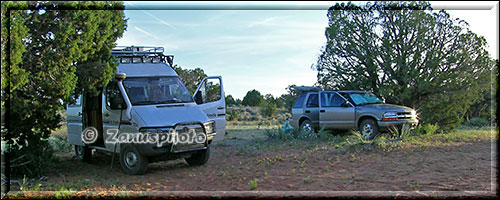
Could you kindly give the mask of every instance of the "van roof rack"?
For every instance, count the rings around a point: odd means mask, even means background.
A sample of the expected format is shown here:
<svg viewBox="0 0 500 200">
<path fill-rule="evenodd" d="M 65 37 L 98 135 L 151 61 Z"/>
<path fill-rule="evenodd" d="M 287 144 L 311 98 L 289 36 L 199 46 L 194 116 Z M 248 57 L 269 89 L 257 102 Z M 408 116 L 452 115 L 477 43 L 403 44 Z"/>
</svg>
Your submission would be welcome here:
<svg viewBox="0 0 500 200">
<path fill-rule="evenodd" d="M 173 61 L 174 55 L 165 55 L 163 47 L 139 46 L 118 46 L 112 49 L 112 54 L 119 59 L 120 63 L 152 63 L 167 62 L 173 68 Z"/>
</svg>

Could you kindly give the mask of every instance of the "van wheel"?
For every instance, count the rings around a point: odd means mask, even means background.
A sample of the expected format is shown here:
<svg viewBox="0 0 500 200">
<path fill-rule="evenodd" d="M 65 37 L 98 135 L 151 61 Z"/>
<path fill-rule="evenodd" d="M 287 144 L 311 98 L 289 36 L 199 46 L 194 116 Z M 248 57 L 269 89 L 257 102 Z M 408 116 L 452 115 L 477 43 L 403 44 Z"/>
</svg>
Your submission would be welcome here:
<svg viewBox="0 0 500 200">
<path fill-rule="evenodd" d="M 366 119 L 362 121 L 359 127 L 359 130 L 363 138 L 372 140 L 379 132 L 379 128 L 375 120 L 371 119 Z"/>
<path fill-rule="evenodd" d="M 306 132 L 310 132 L 315 130 L 312 128 L 311 121 L 306 119 L 306 120 L 303 121 L 300 126 L 300 130 Z"/>
<path fill-rule="evenodd" d="M 198 166 L 206 164 L 208 162 L 210 155 L 210 149 L 208 146 L 206 150 L 204 150 L 200 151 L 191 155 L 190 157 L 184 159 L 190 166 Z"/>
<path fill-rule="evenodd" d="M 75 145 L 75 152 L 76 156 L 80 161 L 85 162 L 90 162 L 92 157 L 92 149 L 88 148 L 89 147 L 83 146 Z"/>
<path fill-rule="evenodd" d="M 140 154 L 136 148 L 132 145 L 123 145 L 120 149 L 120 164 L 123 170 L 126 174 L 135 175 L 139 175 L 143 174 L 147 171 L 148 165 L 148 158 Z"/>
</svg>

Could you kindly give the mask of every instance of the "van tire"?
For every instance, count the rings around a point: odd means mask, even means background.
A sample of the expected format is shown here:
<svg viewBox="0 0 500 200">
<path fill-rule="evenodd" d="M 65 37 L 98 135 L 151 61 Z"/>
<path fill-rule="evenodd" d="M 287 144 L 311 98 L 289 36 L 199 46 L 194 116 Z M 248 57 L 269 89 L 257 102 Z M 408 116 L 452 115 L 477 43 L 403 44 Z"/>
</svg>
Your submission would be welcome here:
<svg viewBox="0 0 500 200">
<path fill-rule="evenodd" d="M 89 163 L 91 161 L 92 155 L 92 149 L 89 148 L 85 146 L 74 145 L 75 154 L 76 156 L 80 161 Z"/>
<path fill-rule="evenodd" d="M 208 146 L 206 150 L 202 150 L 198 152 L 191 155 L 190 157 L 184 159 L 190 166 L 200 166 L 205 164 L 208 162 L 210 155 L 210 149 Z"/>
<path fill-rule="evenodd" d="M 376 121 L 372 119 L 364 119 L 360 124 L 359 129 L 360 133 L 363 138 L 371 140 L 372 139 L 379 134 L 379 129 L 378 125 Z"/>
<path fill-rule="evenodd" d="M 132 145 L 128 144 L 125 144 L 120 147 L 120 164 L 122 168 L 122 169 L 126 174 L 133 175 L 141 175 L 145 173 L 147 171 L 148 167 L 148 158 L 140 154 L 138 150 Z"/>
</svg>

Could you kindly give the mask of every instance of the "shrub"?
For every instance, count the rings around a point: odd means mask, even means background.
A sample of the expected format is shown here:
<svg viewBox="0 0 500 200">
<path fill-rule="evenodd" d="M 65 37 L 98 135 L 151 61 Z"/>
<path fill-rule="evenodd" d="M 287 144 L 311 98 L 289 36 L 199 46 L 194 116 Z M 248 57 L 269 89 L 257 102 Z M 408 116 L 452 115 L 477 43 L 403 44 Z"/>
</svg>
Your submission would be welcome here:
<svg viewBox="0 0 500 200">
<path fill-rule="evenodd" d="M 486 127 L 490 125 L 490 122 L 485 118 L 474 117 L 467 121 L 462 125 L 464 125 L 470 127 Z"/>
<path fill-rule="evenodd" d="M 436 133 L 436 132 L 439 128 L 440 127 L 436 124 L 426 124 L 424 125 L 418 125 L 418 126 L 413 132 L 417 134 L 432 134 Z"/>
<path fill-rule="evenodd" d="M 395 139 L 404 139 L 411 135 L 411 132 L 410 125 L 406 124 L 401 125 L 403 126 L 394 126 L 389 128 L 389 132 L 392 138 Z"/>
<path fill-rule="evenodd" d="M 277 111 L 277 107 L 276 104 L 264 101 L 260 107 L 260 112 L 261 110 L 262 115 L 269 117 L 271 117 L 275 115 Z"/>
</svg>

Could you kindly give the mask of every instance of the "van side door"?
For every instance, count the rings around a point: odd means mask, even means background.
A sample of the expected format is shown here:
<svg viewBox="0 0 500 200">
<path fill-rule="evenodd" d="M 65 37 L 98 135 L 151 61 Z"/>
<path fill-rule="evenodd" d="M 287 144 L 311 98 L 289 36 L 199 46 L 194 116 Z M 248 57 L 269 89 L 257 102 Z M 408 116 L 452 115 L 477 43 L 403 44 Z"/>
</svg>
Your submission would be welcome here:
<svg viewBox="0 0 500 200">
<path fill-rule="evenodd" d="M 348 129 L 355 128 L 355 108 L 350 104 L 346 103 L 346 100 L 340 95 L 336 92 L 332 91 L 323 91 L 319 93 L 320 95 L 320 106 L 319 113 L 320 127 L 324 127 L 334 129 Z"/>
<path fill-rule="evenodd" d="M 225 134 L 226 112 L 225 103 L 225 99 L 222 80 L 221 76 L 208 76 L 203 79 L 197 89 L 194 93 L 193 98 L 198 105 L 207 115 L 210 120 L 214 120 L 216 124 L 216 131 L 217 133 L 213 140 L 214 141 L 222 140 Z"/>
<path fill-rule="evenodd" d="M 111 81 L 104 89 L 102 97 L 104 99 L 102 100 L 103 104 L 102 108 L 103 138 L 105 147 L 110 150 L 113 150 L 114 144 L 104 142 L 108 140 L 108 137 L 113 137 L 113 134 L 118 133 L 118 128 L 121 119 L 122 124 L 128 125 L 130 124 L 126 116 L 126 111 L 125 111 L 127 107 L 123 99 L 123 97 L 118 87 L 118 83 L 115 81 Z M 124 126 L 122 125 L 120 128 L 120 133 L 123 132 Z"/>
<path fill-rule="evenodd" d="M 83 146 L 81 135 L 83 130 L 82 129 L 82 100 L 83 98 L 81 94 L 76 100 L 75 104 L 71 104 L 67 105 L 66 112 L 67 118 L 67 122 L 68 140 L 69 144 Z"/>
</svg>

